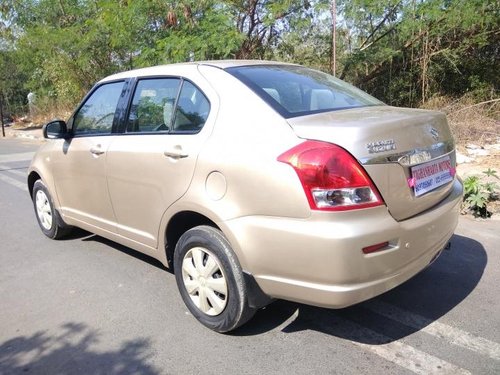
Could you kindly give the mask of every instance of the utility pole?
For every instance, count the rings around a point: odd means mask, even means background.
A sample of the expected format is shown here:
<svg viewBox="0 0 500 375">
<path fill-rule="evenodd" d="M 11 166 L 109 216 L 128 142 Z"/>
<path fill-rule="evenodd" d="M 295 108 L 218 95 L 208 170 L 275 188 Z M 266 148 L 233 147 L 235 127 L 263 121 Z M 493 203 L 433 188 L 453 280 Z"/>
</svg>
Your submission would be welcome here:
<svg viewBox="0 0 500 375">
<path fill-rule="evenodd" d="M 0 92 L 0 122 L 1 120 L 2 133 L 3 137 L 7 136 L 5 134 L 4 120 L 3 109 L 3 94 L 4 93 Z"/>
<path fill-rule="evenodd" d="M 333 76 L 336 76 L 336 0 L 332 0 L 331 8 L 332 26 L 332 41 L 331 60 L 331 71 Z"/>
</svg>

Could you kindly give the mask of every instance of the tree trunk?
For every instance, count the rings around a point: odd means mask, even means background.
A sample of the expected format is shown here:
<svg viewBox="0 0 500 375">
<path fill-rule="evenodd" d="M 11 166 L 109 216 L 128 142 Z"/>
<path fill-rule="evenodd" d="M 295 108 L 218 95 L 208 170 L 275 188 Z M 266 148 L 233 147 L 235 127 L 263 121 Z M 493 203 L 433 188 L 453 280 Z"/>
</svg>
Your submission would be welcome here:
<svg viewBox="0 0 500 375">
<path fill-rule="evenodd" d="M 336 0 L 332 0 L 331 8 L 332 26 L 332 38 L 331 57 L 331 72 L 333 76 L 336 76 Z"/>
<path fill-rule="evenodd" d="M 6 136 L 5 133 L 4 121 L 3 108 L 3 95 L 4 94 L 0 93 L 0 118 L 2 130 L 2 134 L 4 138 Z"/>
</svg>

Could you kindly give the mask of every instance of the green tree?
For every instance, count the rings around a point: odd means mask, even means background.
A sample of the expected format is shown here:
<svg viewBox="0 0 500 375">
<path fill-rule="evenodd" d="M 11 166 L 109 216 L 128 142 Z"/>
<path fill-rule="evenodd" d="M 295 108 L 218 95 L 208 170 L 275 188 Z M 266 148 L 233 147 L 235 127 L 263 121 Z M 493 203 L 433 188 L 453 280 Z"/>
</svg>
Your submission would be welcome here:
<svg viewBox="0 0 500 375">
<path fill-rule="evenodd" d="M 164 3 L 162 8 L 149 13 L 156 15 L 148 20 L 148 25 L 155 25 L 154 42 L 142 50 L 140 60 L 142 65 L 150 65 L 151 62 L 158 63 L 179 62 L 193 60 L 220 59 L 233 57 L 241 42 L 242 38 L 234 27 L 227 7 L 224 3 L 210 0 L 200 1 L 185 0 L 180 2 Z"/>
<path fill-rule="evenodd" d="M 113 72 L 147 66 L 192 60 L 239 58 L 274 59 L 300 63 L 330 72 L 332 54 L 331 1 L 327 0 L 3 0 L 0 4 L 0 67 L 1 89 L 13 107 L 22 107 L 27 91 L 34 91 L 40 96 L 72 107 L 95 82 Z M 497 95 L 500 34 L 498 30 L 499 3 L 495 0 L 390 0 L 383 2 L 372 0 L 336 0 L 338 14 L 336 39 L 337 71 L 340 77 L 361 87 L 390 104 L 417 106 L 435 95 L 459 96 L 471 92 L 480 100 Z"/>
<path fill-rule="evenodd" d="M 61 101 L 73 104 L 80 98 L 93 82 L 105 75 L 114 71 L 117 66 L 114 62 L 112 52 L 109 47 L 109 30 L 96 16 L 98 9 L 95 3 L 72 0 L 33 0 L 29 1 L 7 0 L 6 10 L 2 7 L 2 17 L 8 20 L 16 37 L 12 46 L 19 59 L 20 67 L 28 76 L 23 88 L 34 91 L 40 96 L 47 96 L 56 98 Z"/>
<path fill-rule="evenodd" d="M 364 0 L 354 0 L 340 3 L 345 17 L 349 48 L 345 50 L 342 60 L 344 67 L 340 78 L 346 78 L 392 104 L 416 106 L 424 102 L 433 95 L 444 94 L 455 96 L 461 95 L 470 90 L 482 90 L 483 94 L 498 91 L 498 75 L 495 67 L 498 63 L 499 55 L 498 44 L 499 40 L 498 21 L 499 5 L 495 0 L 428 0 L 424 1 L 410 0 L 392 0 L 382 5 L 378 1 Z"/>
<path fill-rule="evenodd" d="M 2 103 L 4 113 L 11 114 L 23 113 L 27 107 L 24 106 L 28 90 L 19 87 L 20 83 L 26 80 L 26 75 L 19 67 L 17 61 L 19 60 L 15 51 L 2 49 L 0 52 L 0 100 L 4 99 Z"/>
</svg>

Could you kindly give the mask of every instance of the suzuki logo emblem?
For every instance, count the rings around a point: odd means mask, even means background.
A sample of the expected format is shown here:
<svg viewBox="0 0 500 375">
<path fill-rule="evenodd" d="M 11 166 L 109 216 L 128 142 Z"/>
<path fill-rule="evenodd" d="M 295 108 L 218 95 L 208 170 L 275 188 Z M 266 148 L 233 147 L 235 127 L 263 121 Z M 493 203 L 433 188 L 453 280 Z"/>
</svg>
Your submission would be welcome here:
<svg viewBox="0 0 500 375">
<path fill-rule="evenodd" d="M 433 127 L 432 128 L 431 126 L 429 131 L 434 140 L 436 140 L 436 142 L 439 138 L 439 134 L 438 130 Z"/>
</svg>

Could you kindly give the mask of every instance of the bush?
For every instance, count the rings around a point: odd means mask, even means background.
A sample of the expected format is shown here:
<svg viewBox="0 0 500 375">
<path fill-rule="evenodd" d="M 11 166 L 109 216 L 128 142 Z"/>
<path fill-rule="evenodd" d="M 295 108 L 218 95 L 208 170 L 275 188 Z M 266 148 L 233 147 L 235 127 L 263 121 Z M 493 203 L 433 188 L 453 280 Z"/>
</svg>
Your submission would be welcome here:
<svg viewBox="0 0 500 375">
<path fill-rule="evenodd" d="M 468 142 L 481 143 L 495 143 L 498 137 L 500 137 L 499 128 L 500 98 L 493 95 L 491 99 L 480 101 L 471 93 L 463 96 L 457 99 L 442 96 L 436 97 L 428 101 L 422 108 L 428 109 L 441 110 L 447 114 L 448 121 L 456 141 L 458 145 L 465 146 Z"/>
<path fill-rule="evenodd" d="M 488 182 L 484 180 L 489 177 L 499 178 L 496 171 L 489 168 L 488 170 L 484 171 L 482 176 L 475 175 L 467 177 L 464 181 L 464 194 L 463 211 L 472 213 L 476 217 L 489 218 L 493 214 L 488 209 L 488 204 L 491 202 L 499 199 L 498 185 L 493 182 Z"/>
</svg>

